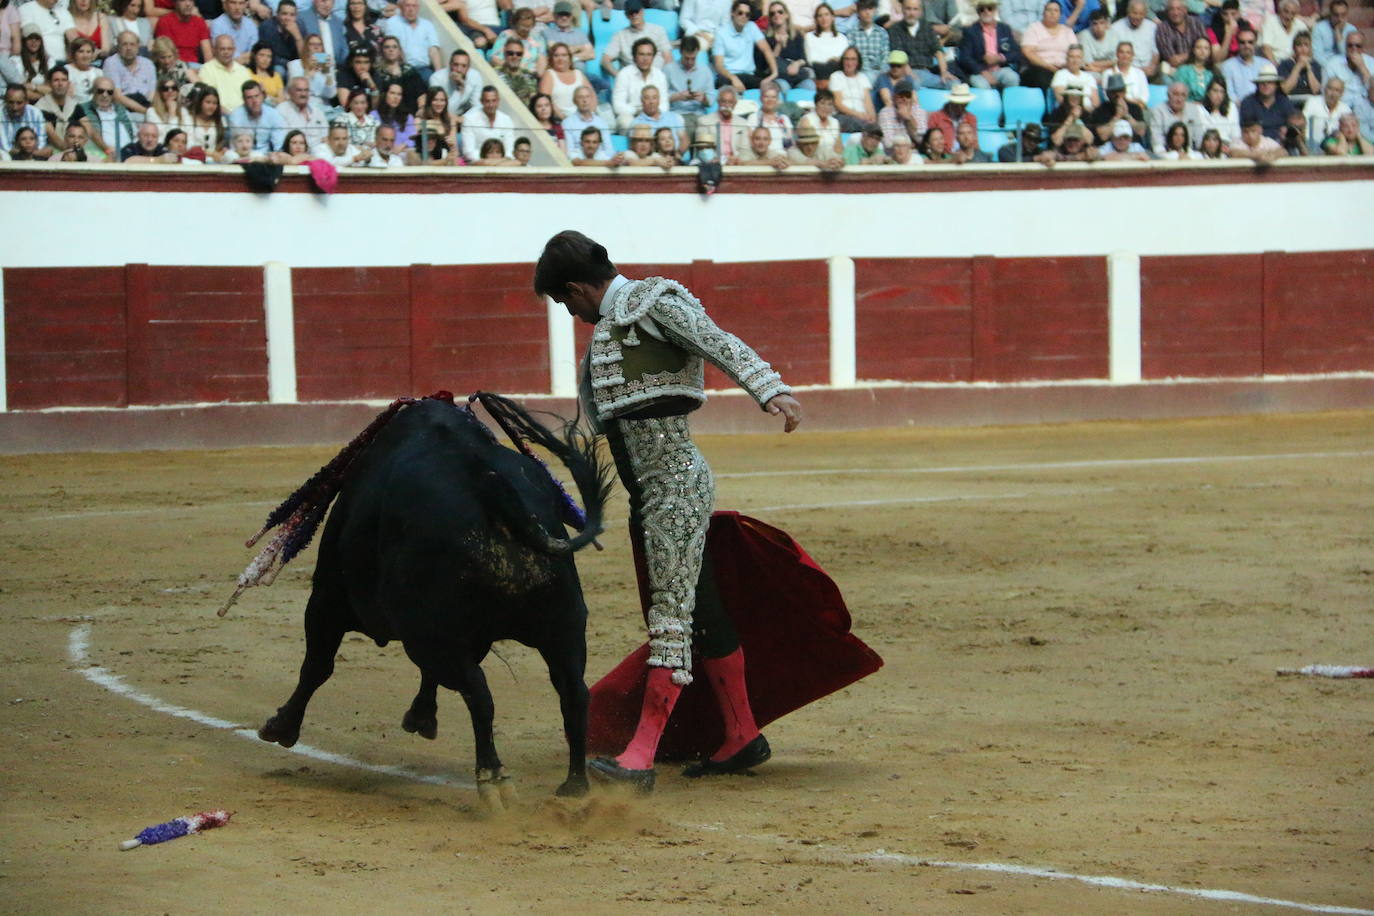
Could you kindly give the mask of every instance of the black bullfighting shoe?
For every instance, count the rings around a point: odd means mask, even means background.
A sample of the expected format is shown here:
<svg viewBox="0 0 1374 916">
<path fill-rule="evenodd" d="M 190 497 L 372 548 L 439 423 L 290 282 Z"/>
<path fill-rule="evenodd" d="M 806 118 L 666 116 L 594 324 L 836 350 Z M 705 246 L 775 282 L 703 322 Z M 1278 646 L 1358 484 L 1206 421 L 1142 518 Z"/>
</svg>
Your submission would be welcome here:
<svg viewBox="0 0 1374 916">
<path fill-rule="evenodd" d="M 714 762 L 708 758 L 683 768 L 683 775 L 689 778 L 740 773 L 767 762 L 771 757 L 771 749 L 765 736 L 761 732 L 758 736 L 725 761 Z"/>
<path fill-rule="evenodd" d="M 629 787 L 643 794 L 652 793 L 655 783 L 655 770 L 651 768 L 639 770 L 623 768 L 614 758 L 598 757 L 590 760 L 587 765 L 589 773 L 600 781 Z"/>
</svg>

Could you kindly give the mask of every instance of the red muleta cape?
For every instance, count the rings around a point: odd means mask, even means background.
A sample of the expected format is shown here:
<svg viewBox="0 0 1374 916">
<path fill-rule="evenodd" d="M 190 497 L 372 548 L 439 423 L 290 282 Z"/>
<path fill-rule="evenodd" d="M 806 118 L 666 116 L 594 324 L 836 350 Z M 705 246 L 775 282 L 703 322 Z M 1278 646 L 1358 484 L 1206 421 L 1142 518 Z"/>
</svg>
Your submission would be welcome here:
<svg viewBox="0 0 1374 916">
<path fill-rule="evenodd" d="M 883 665 L 881 657 L 850 632 L 851 618 L 836 584 L 788 534 L 763 522 L 734 512 L 714 512 L 706 540 L 721 601 L 737 630 L 745 656 L 747 691 L 759 727 L 871 674 Z M 587 741 L 590 754 L 616 754 L 623 750 L 633 734 L 640 713 L 649 649 L 646 641 L 592 687 Z M 659 745 L 658 759 L 692 759 L 715 751 L 724 740 L 724 725 L 706 678 L 698 677 L 681 695 Z M 642 564 L 636 552 L 636 566 L 644 589 Z"/>
</svg>

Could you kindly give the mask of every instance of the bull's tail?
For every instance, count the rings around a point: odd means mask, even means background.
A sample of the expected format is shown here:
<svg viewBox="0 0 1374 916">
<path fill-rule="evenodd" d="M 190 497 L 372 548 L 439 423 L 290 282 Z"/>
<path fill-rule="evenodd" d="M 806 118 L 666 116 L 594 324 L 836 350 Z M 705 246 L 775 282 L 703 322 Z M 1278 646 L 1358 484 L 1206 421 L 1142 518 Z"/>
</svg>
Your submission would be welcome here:
<svg viewBox="0 0 1374 916">
<path fill-rule="evenodd" d="M 570 421 L 555 417 L 561 427 L 555 431 L 538 422 L 528 411 L 509 399 L 487 392 L 478 391 L 470 399 L 481 403 L 522 452 L 534 459 L 527 445 L 532 444 L 544 449 L 560 460 L 568 470 L 584 507 L 581 512 L 564 490 L 564 522 L 580 532 L 572 538 L 557 538 L 550 535 L 526 512 L 505 512 L 514 534 L 531 548 L 550 553 L 565 553 L 575 551 L 593 542 L 603 530 L 604 509 L 614 480 L 614 468 L 600 447 L 600 437 L 589 435 L 580 428 L 577 417 Z M 556 479 L 552 482 L 562 490 Z"/>
</svg>

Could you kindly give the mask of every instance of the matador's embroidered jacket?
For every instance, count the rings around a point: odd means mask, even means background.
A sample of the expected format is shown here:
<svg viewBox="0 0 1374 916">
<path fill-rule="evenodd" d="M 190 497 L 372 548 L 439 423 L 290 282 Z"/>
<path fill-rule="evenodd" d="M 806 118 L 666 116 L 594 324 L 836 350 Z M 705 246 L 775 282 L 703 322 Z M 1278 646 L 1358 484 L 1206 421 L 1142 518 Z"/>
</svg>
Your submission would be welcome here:
<svg viewBox="0 0 1374 916">
<path fill-rule="evenodd" d="M 699 301 L 682 285 L 670 279 L 656 277 L 624 283 L 614 294 L 607 314 L 596 324 L 583 375 L 584 395 L 596 423 L 618 418 L 638 419 L 686 414 L 704 403 L 704 361 L 708 360 L 732 378 L 762 406 L 772 397 L 792 391 L 775 370 L 744 342 L 714 324 Z"/>
</svg>

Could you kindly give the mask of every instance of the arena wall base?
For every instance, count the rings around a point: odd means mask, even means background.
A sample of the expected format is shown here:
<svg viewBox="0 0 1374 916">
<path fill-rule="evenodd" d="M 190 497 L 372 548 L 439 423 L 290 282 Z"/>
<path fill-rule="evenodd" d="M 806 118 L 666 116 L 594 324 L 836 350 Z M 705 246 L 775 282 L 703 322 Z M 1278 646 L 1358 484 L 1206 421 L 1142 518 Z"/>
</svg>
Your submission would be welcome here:
<svg viewBox="0 0 1374 916">
<path fill-rule="evenodd" d="M 805 410 L 805 431 L 835 431 L 902 426 L 954 427 L 1293 413 L 1374 408 L 1374 373 L 1307 378 L 1176 381 L 1124 385 L 1059 383 L 1042 385 L 871 385 L 845 389 L 811 388 L 797 391 Z M 243 403 L 119 409 L 16 411 L 0 414 L 0 454 L 81 451 L 122 451 L 231 448 L 257 446 L 340 445 L 356 435 L 384 406 L 381 402 L 315 402 L 298 404 Z M 721 392 L 694 416 L 694 429 L 701 433 L 767 433 L 780 428 L 779 420 L 762 412 L 744 395 Z M 576 407 L 570 398 L 528 396 L 520 399 L 532 408 L 570 416 Z"/>
</svg>

